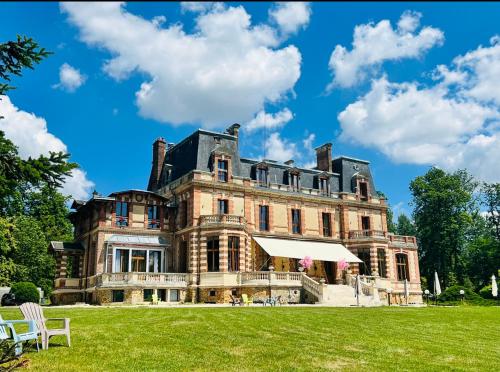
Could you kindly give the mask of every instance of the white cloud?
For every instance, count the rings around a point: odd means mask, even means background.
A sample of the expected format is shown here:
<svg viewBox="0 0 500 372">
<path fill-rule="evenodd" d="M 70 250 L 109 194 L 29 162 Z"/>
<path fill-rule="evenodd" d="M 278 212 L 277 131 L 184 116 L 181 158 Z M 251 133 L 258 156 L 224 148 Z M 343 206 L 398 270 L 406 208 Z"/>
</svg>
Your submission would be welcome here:
<svg viewBox="0 0 500 372">
<path fill-rule="evenodd" d="M 285 35 L 295 34 L 301 29 L 305 28 L 309 23 L 311 12 L 310 4 L 306 2 L 278 2 L 273 9 L 269 10 L 269 15 L 272 20 L 277 23 L 282 33 Z"/>
<path fill-rule="evenodd" d="M 264 141 L 264 148 L 265 152 L 262 158 L 274 160 L 281 162 L 284 162 L 290 160 L 294 160 L 296 165 L 305 168 L 312 168 L 316 167 L 315 154 L 313 143 L 316 137 L 313 133 L 309 134 L 298 144 L 287 139 L 282 138 L 278 132 L 274 132 Z"/>
<path fill-rule="evenodd" d="M 250 16 L 242 6 L 235 7 L 213 6 L 207 12 L 199 14 L 195 20 L 195 32 L 187 34 L 179 23 L 160 29 L 152 22 L 128 12 L 122 3 L 61 3 L 61 10 L 68 14 L 70 22 L 79 27 L 81 40 L 90 45 L 103 48 L 111 53 L 113 57 L 105 63 L 104 70 L 115 79 L 125 79 L 134 71 L 145 73 L 149 78 L 141 84 L 140 90 L 135 95 L 141 116 L 176 125 L 188 123 L 200 123 L 206 127 L 218 127 L 234 121 L 248 122 L 267 104 L 277 103 L 286 99 L 300 76 L 301 55 L 297 48 L 292 45 L 280 48 L 280 42 L 275 29 L 266 24 L 252 25 Z"/>
<path fill-rule="evenodd" d="M 263 110 L 257 113 L 255 117 L 244 126 L 244 129 L 250 132 L 259 129 L 275 129 L 283 126 L 291 120 L 293 119 L 293 113 L 287 108 L 273 114 L 267 113 Z"/>
<path fill-rule="evenodd" d="M 294 158 L 298 155 L 297 148 L 296 144 L 284 139 L 281 139 L 279 133 L 275 132 L 270 135 L 266 140 L 264 144 L 265 153 L 264 158 L 278 161 L 282 162 L 287 161 Z"/>
<path fill-rule="evenodd" d="M 82 74 L 79 70 L 66 63 L 64 63 L 59 70 L 59 80 L 60 80 L 58 84 L 53 85 L 54 88 L 59 88 L 65 90 L 69 92 L 73 92 L 85 83 L 86 79 L 86 76 Z"/>
<path fill-rule="evenodd" d="M 497 101 L 499 87 L 491 83 L 490 79 L 498 79 L 497 72 L 500 67 L 496 46 L 488 48 L 481 47 L 454 60 L 455 69 L 439 65 L 435 78 L 442 78 L 434 86 L 423 87 L 413 82 L 398 84 L 389 82 L 386 77 L 373 81 L 370 91 L 340 113 L 338 117 L 342 130 L 341 139 L 350 141 L 378 149 L 395 162 L 435 165 L 448 170 L 467 168 L 471 173 L 484 180 L 498 182 L 500 175 L 498 164 L 500 157 L 500 110 Z"/>
<path fill-rule="evenodd" d="M 426 51 L 434 46 L 442 44 L 445 36 L 441 30 L 431 27 L 423 27 L 420 31 L 416 32 L 420 25 L 420 13 L 406 11 L 402 15 L 395 30 L 389 20 L 383 20 L 376 24 L 370 23 L 355 26 L 351 52 L 343 46 L 337 45 L 331 55 L 329 65 L 333 78 L 327 89 L 331 89 L 337 86 L 346 88 L 351 87 L 363 81 L 369 76 L 379 69 L 382 62 L 390 60 L 400 60 L 406 58 L 417 58 L 423 55 Z"/>
<path fill-rule="evenodd" d="M 26 160 L 29 157 L 37 157 L 42 154 L 48 155 L 49 151 L 60 152 L 58 151 L 67 152 L 67 147 L 61 140 L 49 132 L 47 126 L 46 120 L 28 112 L 21 110 L 13 104 L 8 96 L 0 96 L 0 116 L 4 117 L 0 122 L 0 129 L 4 132 L 6 137 L 12 141 L 18 148 L 19 155 Z M 94 184 L 87 179 L 84 171 L 78 169 L 73 171 L 72 176 L 67 178 L 62 191 L 65 195 L 71 195 L 75 198 L 86 198 Z"/>
<path fill-rule="evenodd" d="M 199 2 L 195 1 L 188 1 L 186 2 L 182 2 L 180 3 L 182 12 L 187 12 L 200 13 L 205 12 L 209 10 L 214 6 L 214 2 L 204 1 Z"/>
</svg>

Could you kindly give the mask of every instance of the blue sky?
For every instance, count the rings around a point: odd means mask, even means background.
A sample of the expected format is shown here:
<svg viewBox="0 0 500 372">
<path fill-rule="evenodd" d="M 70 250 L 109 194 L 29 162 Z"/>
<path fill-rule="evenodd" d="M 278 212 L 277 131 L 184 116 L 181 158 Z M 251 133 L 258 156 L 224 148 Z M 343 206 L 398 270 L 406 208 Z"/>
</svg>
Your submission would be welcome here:
<svg viewBox="0 0 500 372">
<path fill-rule="evenodd" d="M 499 3 L 303 3 L 298 5 L 269 3 L 184 4 L 176 3 L 137 3 L 113 4 L 0 3 L 0 41 L 11 40 L 18 34 L 31 36 L 54 54 L 13 82 L 18 88 L 0 102 L 0 111 L 7 118 L 0 126 L 26 156 L 53 150 L 67 149 L 83 171 L 71 181 L 65 191 L 82 198 L 95 187 L 103 195 L 124 188 L 146 188 L 151 162 L 151 144 L 159 135 L 176 144 L 199 127 L 222 130 L 234 122 L 242 123 L 241 151 L 243 156 L 255 158 L 267 157 L 283 161 L 293 158 L 304 166 L 315 160 L 313 148 L 332 141 L 334 156 L 345 155 L 370 160 L 377 189 L 386 193 L 398 212 L 410 212 L 408 183 L 434 164 L 449 170 L 466 167 L 477 176 L 490 182 L 499 182 L 500 134 L 499 116 L 500 80 Z"/>
</svg>

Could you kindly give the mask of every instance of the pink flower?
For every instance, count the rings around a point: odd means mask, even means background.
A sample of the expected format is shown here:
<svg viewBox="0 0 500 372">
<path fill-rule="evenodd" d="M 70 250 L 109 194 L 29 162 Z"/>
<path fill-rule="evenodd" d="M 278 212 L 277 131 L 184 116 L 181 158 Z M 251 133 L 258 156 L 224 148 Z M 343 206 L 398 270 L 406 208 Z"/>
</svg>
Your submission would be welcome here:
<svg viewBox="0 0 500 372">
<path fill-rule="evenodd" d="M 313 261 L 310 256 L 305 256 L 304 258 L 299 261 L 299 264 L 306 269 L 308 269 L 312 266 L 313 262 Z"/>
<path fill-rule="evenodd" d="M 349 264 L 344 260 L 346 259 L 343 259 L 339 261 L 338 264 L 339 269 L 343 271 L 344 270 L 346 270 L 349 266 Z"/>
</svg>

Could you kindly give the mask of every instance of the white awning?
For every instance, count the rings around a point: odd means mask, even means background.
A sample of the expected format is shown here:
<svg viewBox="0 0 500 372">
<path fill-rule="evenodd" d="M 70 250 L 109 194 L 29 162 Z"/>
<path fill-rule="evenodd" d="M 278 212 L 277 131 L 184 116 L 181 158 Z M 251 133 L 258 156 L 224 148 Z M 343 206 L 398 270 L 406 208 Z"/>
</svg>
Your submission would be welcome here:
<svg viewBox="0 0 500 372">
<path fill-rule="evenodd" d="M 278 257 L 284 257 L 301 259 L 308 256 L 315 260 L 338 262 L 343 259 L 347 262 L 363 262 L 341 244 L 321 242 L 312 241 L 296 240 L 272 238 L 253 237 L 257 244 L 271 256 Z"/>
<path fill-rule="evenodd" d="M 163 237 L 155 236 L 147 236 L 129 235 L 113 234 L 106 242 L 113 243 L 122 243 L 137 244 L 160 245 L 166 245 L 169 243 Z"/>
</svg>

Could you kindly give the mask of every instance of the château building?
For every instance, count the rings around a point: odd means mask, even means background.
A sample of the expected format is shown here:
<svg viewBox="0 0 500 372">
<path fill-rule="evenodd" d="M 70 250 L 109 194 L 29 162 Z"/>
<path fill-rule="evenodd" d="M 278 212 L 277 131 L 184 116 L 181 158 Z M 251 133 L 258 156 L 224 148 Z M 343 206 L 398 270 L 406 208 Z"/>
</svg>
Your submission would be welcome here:
<svg viewBox="0 0 500 372">
<path fill-rule="evenodd" d="M 147 190 L 125 190 L 104 196 L 94 193 L 89 201 L 74 200 L 71 220 L 75 228 L 73 242 L 52 242 L 50 248 L 57 260 L 57 275 L 52 299 L 54 303 L 88 302 L 100 304 L 117 302 L 134 303 L 148 302 L 155 293 L 163 302 L 229 302 L 232 296 L 248 295 L 257 301 L 273 296 L 290 303 L 313 302 L 347 305 L 357 304 L 374 305 L 393 303 L 421 303 L 422 299 L 416 241 L 415 237 L 392 235 L 387 230 L 386 201 L 377 193 L 368 161 L 342 156 L 332 158 L 332 145 L 328 143 L 316 149 L 317 163 L 313 169 L 305 169 L 295 165 L 293 160 L 282 163 L 269 159 L 255 160 L 240 157 L 238 142 L 239 124 L 233 124 L 223 134 L 199 129 L 177 144 L 168 143 L 161 137 L 153 143 L 152 167 Z M 313 259 L 313 265 L 303 272 L 299 260 L 308 256 Z M 341 269 L 342 261 L 350 263 L 347 271 Z"/>
</svg>

